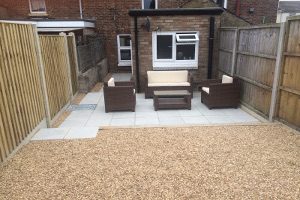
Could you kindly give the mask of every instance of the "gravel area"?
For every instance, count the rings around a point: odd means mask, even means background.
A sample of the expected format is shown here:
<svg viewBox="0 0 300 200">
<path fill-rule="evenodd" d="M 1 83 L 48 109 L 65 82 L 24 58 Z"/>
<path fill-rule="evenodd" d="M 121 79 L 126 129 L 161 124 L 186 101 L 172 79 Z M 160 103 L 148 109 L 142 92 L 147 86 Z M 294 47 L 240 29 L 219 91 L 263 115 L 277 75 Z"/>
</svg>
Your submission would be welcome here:
<svg viewBox="0 0 300 200">
<path fill-rule="evenodd" d="M 0 167 L 0 199 L 73 199 L 129 199 L 300 199 L 300 135 L 281 125 L 261 125 L 257 126 L 228 126 L 176 128 L 109 129 L 100 131 L 97 138 L 89 140 L 57 141 L 33 142 L 27 145 L 3 166 Z"/>
</svg>

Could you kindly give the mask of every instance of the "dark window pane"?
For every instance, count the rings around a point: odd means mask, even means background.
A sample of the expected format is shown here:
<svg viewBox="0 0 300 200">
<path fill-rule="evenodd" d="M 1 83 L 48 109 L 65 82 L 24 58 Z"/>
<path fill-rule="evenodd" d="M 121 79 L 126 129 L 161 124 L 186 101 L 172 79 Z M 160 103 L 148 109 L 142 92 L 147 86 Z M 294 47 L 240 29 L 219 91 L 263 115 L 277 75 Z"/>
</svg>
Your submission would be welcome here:
<svg viewBox="0 0 300 200">
<path fill-rule="evenodd" d="M 130 46 L 130 39 L 131 41 L 130 37 L 131 36 L 120 36 L 120 46 Z"/>
<path fill-rule="evenodd" d="M 131 60 L 131 50 L 121 50 L 121 60 Z"/>
<path fill-rule="evenodd" d="M 195 45 L 177 45 L 176 60 L 195 60 Z"/>
<path fill-rule="evenodd" d="M 194 35 L 180 35 L 179 38 L 182 39 L 196 39 Z"/>
<path fill-rule="evenodd" d="M 30 0 L 31 6 L 31 11 L 34 12 L 44 12 L 46 11 L 45 2 L 44 0 Z"/>
<path fill-rule="evenodd" d="M 172 35 L 158 35 L 157 38 L 157 59 L 172 59 L 172 43 L 173 45 L 172 37 L 173 39 Z"/>
<path fill-rule="evenodd" d="M 143 0 L 144 5 L 144 9 L 155 9 L 156 5 L 155 7 L 155 0 Z"/>
</svg>

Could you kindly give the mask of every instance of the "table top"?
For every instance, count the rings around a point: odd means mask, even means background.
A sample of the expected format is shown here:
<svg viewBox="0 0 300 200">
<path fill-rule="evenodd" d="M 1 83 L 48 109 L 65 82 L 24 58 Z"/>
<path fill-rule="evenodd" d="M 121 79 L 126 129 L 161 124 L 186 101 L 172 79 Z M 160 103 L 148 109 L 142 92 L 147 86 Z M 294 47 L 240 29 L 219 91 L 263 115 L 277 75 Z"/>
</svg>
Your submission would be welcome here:
<svg viewBox="0 0 300 200">
<path fill-rule="evenodd" d="M 176 96 L 186 96 L 191 95 L 189 91 L 185 90 L 167 90 L 165 91 L 154 91 L 154 95 L 157 96 L 171 96 L 169 97 Z"/>
</svg>

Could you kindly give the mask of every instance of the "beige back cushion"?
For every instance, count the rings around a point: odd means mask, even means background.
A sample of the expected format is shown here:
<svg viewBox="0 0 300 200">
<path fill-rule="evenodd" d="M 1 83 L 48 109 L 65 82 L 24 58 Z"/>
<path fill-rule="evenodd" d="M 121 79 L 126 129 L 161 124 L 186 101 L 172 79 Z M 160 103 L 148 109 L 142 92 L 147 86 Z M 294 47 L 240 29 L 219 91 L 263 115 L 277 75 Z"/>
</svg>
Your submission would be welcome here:
<svg viewBox="0 0 300 200">
<path fill-rule="evenodd" d="M 183 70 L 181 71 L 147 71 L 148 79 L 148 83 L 178 83 L 187 82 L 188 80 L 188 72 L 187 70 Z"/>
<path fill-rule="evenodd" d="M 115 83 L 114 78 L 110 78 L 108 82 L 107 83 L 108 87 L 115 87 Z"/>
<path fill-rule="evenodd" d="M 233 78 L 229 76 L 225 75 L 223 75 L 222 78 L 222 83 L 233 83 Z"/>
</svg>

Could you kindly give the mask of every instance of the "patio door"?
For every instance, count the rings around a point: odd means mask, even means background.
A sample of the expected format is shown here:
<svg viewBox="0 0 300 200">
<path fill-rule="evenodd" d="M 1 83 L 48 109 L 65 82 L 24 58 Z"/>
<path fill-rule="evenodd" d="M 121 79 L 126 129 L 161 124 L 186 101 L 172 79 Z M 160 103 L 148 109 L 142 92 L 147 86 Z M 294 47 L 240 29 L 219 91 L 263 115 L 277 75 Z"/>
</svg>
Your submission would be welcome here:
<svg viewBox="0 0 300 200">
<path fill-rule="evenodd" d="M 121 34 L 117 36 L 118 50 L 118 66 L 122 67 L 123 66 L 132 66 L 132 53 L 131 42 L 131 38 L 130 34 Z"/>
</svg>

